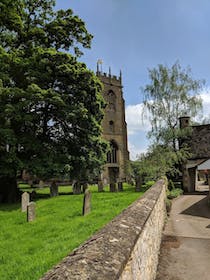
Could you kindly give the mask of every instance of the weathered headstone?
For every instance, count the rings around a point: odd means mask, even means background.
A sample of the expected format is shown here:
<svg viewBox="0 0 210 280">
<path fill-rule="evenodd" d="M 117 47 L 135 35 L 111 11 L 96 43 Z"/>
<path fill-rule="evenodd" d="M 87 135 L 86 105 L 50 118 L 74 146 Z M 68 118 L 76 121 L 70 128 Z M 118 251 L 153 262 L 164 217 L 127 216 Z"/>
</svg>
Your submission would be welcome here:
<svg viewBox="0 0 210 280">
<path fill-rule="evenodd" d="M 31 222 L 31 221 L 35 220 L 36 215 L 35 214 L 35 206 L 36 206 L 35 202 L 30 202 L 27 207 L 27 222 Z"/>
<path fill-rule="evenodd" d="M 21 208 L 22 212 L 26 212 L 27 211 L 27 207 L 29 203 L 29 199 L 30 199 L 29 193 L 25 192 L 22 194 L 21 201 Z"/>
<path fill-rule="evenodd" d="M 89 213 L 90 213 L 91 209 L 91 193 L 87 188 L 84 195 L 83 204 L 83 215 L 85 215 Z"/>
<path fill-rule="evenodd" d="M 98 183 L 98 192 L 103 192 L 103 184 L 102 180 L 99 180 Z"/>
<path fill-rule="evenodd" d="M 136 184 L 135 190 L 137 191 L 135 192 L 140 192 L 141 190 L 142 180 L 141 176 L 136 176 L 135 180 Z"/>
<path fill-rule="evenodd" d="M 50 196 L 53 197 L 58 196 L 58 186 L 55 181 L 53 181 L 50 187 Z"/>
<path fill-rule="evenodd" d="M 121 192 L 123 191 L 123 183 L 122 182 L 118 182 L 118 191 Z"/>
<path fill-rule="evenodd" d="M 40 180 L 39 183 L 39 188 L 43 188 L 44 187 L 44 183 L 43 180 Z"/>
</svg>

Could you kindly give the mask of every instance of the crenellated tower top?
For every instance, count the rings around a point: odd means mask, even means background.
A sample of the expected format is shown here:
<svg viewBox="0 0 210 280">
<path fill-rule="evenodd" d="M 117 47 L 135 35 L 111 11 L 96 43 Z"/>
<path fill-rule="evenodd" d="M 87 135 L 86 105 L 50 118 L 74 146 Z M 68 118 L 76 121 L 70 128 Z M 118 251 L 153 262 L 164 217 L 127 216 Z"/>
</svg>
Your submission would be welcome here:
<svg viewBox="0 0 210 280">
<path fill-rule="evenodd" d="M 122 73 L 120 69 L 120 74 L 119 76 L 113 75 L 111 73 L 111 67 L 109 67 L 109 71 L 108 74 L 105 72 L 103 72 L 102 67 L 102 60 L 98 60 L 97 63 L 97 68 L 96 75 L 101 77 L 102 78 L 109 79 L 109 83 L 116 81 L 116 82 L 120 82 L 121 85 L 122 79 Z"/>
</svg>

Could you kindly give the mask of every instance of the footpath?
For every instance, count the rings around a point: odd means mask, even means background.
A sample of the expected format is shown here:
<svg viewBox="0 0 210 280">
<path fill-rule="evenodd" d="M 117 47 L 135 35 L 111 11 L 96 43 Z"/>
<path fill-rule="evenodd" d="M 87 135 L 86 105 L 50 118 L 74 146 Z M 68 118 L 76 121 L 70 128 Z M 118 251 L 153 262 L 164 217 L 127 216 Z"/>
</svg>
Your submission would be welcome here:
<svg viewBox="0 0 210 280">
<path fill-rule="evenodd" d="M 160 253 L 160 256 L 156 280 L 210 280 L 210 207 L 208 207 L 206 195 L 200 194 L 191 194 L 189 195 L 183 195 L 173 201 L 171 212 L 164 230 Z"/>
</svg>

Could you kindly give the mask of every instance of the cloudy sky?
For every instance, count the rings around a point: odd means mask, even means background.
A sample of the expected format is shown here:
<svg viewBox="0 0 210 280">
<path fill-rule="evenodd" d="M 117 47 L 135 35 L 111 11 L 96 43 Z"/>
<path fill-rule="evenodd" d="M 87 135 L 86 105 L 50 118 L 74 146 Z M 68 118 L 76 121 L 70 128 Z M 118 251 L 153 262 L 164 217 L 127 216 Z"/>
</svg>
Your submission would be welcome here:
<svg viewBox="0 0 210 280">
<path fill-rule="evenodd" d="M 113 74 L 118 76 L 121 69 L 123 76 L 123 89 L 126 106 L 126 117 L 128 128 L 128 136 L 129 148 L 132 159 L 135 159 L 136 155 L 146 150 L 149 144 L 146 135 L 149 125 L 146 120 L 142 125 L 141 113 L 142 107 L 142 97 L 141 88 L 145 86 L 149 82 L 148 77 L 148 69 L 154 68 L 159 64 L 164 64 L 170 67 L 173 64 L 178 60 L 183 68 L 190 66 L 192 70 L 192 75 L 194 79 L 204 79 L 206 82 L 205 87 L 202 92 L 202 96 L 204 101 L 204 114 L 210 115 L 210 14 L 210 0 L 94 0 L 57 0 L 57 8 L 61 8 L 65 9 L 70 8 L 85 21 L 88 30 L 94 37 L 91 50 L 86 50 L 81 60 L 84 61 L 91 70 L 96 70 L 96 63 L 98 59 L 102 59 L 103 63 L 102 67 L 104 72 L 108 72 L 109 65 Z"/>
</svg>

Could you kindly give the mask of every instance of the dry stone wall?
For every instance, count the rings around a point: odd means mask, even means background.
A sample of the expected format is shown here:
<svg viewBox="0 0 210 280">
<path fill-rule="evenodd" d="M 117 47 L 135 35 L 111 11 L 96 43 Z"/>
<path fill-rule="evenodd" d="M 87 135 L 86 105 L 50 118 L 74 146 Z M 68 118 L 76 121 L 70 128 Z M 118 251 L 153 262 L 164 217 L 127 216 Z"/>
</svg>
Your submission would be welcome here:
<svg viewBox="0 0 210 280">
<path fill-rule="evenodd" d="M 110 279 L 131 280 L 150 280 L 155 279 L 162 231 L 166 214 L 165 205 L 166 188 L 164 180 L 160 180 L 139 199 L 126 209 L 119 215 L 82 245 L 76 249 L 59 264 L 45 275 L 42 280 L 54 279 L 59 280 L 69 279 L 74 280 L 106 280 Z"/>
</svg>

